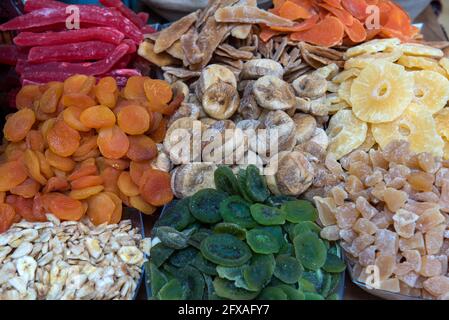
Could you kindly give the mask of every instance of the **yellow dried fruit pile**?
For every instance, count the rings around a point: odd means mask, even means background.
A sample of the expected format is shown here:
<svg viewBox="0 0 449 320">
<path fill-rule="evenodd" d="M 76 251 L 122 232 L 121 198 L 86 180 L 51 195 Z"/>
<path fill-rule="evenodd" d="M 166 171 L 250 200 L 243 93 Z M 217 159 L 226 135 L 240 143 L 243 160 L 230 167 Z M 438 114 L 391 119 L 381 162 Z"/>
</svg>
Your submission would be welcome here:
<svg viewBox="0 0 449 320">
<path fill-rule="evenodd" d="M 338 111 L 330 121 L 334 123 L 333 118 L 339 119 L 340 125 L 337 133 L 334 125 L 329 127 L 328 132 L 330 139 L 329 151 L 338 160 L 363 145 L 372 145 L 372 138 L 379 147 L 383 149 L 394 140 L 406 140 L 414 153 L 428 152 L 438 157 L 449 158 L 449 112 L 446 108 L 449 98 L 449 58 L 444 58 L 443 50 L 419 44 L 401 44 L 398 39 L 383 39 L 371 41 L 349 49 L 344 56 L 346 60 L 344 70 L 331 80 L 336 87 L 336 105 L 330 109 Z M 360 130 L 360 122 L 368 126 L 368 130 Z M 365 143 L 367 138 L 371 141 Z M 351 118 L 356 118 L 357 122 Z"/>
</svg>

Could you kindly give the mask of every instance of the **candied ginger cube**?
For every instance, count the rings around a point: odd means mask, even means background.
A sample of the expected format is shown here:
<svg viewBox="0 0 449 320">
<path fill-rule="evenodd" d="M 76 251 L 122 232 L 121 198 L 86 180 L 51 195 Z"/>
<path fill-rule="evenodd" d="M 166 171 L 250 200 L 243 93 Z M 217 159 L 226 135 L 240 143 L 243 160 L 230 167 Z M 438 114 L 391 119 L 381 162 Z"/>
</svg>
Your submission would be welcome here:
<svg viewBox="0 0 449 320">
<path fill-rule="evenodd" d="M 408 160 L 410 157 L 410 145 L 407 141 L 403 140 L 394 140 L 386 146 L 383 150 L 383 155 L 386 160 L 393 163 L 402 164 L 407 164 Z"/>
<path fill-rule="evenodd" d="M 361 213 L 363 217 L 369 220 L 379 213 L 378 210 L 369 203 L 368 200 L 362 197 L 358 197 L 356 200 L 356 206 L 357 210 Z"/>
<path fill-rule="evenodd" d="M 435 256 L 432 255 L 422 256 L 422 265 L 419 274 L 425 277 L 431 277 L 438 276 L 442 274 L 442 265 L 439 259 Z"/>
<path fill-rule="evenodd" d="M 334 200 L 335 204 L 339 206 L 343 205 L 345 201 L 348 197 L 348 193 L 343 188 L 339 186 L 335 186 L 330 191 Z"/>
<path fill-rule="evenodd" d="M 364 186 L 362 182 L 357 176 L 352 175 L 350 176 L 349 176 L 345 183 L 345 188 L 348 193 L 352 195 L 357 194 L 364 190 Z"/>
<path fill-rule="evenodd" d="M 335 155 L 331 154 L 333 153 L 328 153 L 325 160 L 325 167 L 333 174 L 337 176 L 343 176 L 344 172 L 340 163 L 336 160 Z"/>
<path fill-rule="evenodd" d="M 403 225 L 400 224 L 396 222 L 394 222 L 394 228 L 398 235 L 403 238 L 411 238 L 415 233 L 416 224 L 414 223 Z"/>
<path fill-rule="evenodd" d="M 382 181 L 375 185 L 374 188 L 371 189 L 371 195 L 377 199 L 381 201 L 384 201 L 384 195 L 386 188 L 386 184 Z"/>
<path fill-rule="evenodd" d="M 317 196 L 313 198 L 318 212 L 320 222 L 325 226 L 335 225 L 337 221 L 336 218 L 336 214 L 337 208 L 334 199 L 329 197 L 325 198 L 322 198 L 318 196 Z"/>
<path fill-rule="evenodd" d="M 424 192 L 428 192 L 432 191 L 432 189 L 435 179 L 434 175 L 426 172 L 419 171 L 417 172 L 413 172 L 408 175 L 407 180 L 414 190 Z"/>
<path fill-rule="evenodd" d="M 412 265 L 411 264 L 407 262 L 403 262 L 403 263 L 396 264 L 395 268 L 393 273 L 398 276 L 404 275 L 414 270 Z"/>
<path fill-rule="evenodd" d="M 376 168 L 373 172 L 373 173 L 365 177 L 364 182 L 364 184 L 368 187 L 373 187 L 379 183 L 383 182 L 383 173 L 380 171 L 381 170 Z"/>
<path fill-rule="evenodd" d="M 393 220 L 400 225 L 405 225 L 415 223 L 419 218 L 419 216 L 415 214 L 414 213 L 403 209 L 399 209 L 393 216 Z"/>
<path fill-rule="evenodd" d="M 367 247 L 374 243 L 375 239 L 375 237 L 367 234 L 363 234 L 353 240 L 351 247 L 351 253 L 356 257 L 358 257 L 361 251 L 362 251 Z"/>
<path fill-rule="evenodd" d="M 359 161 L 358 162 L 354 162 L 350 164 L 350 167 L 348 173 L 357 177 L 362 181 L 365 181 L 366 177 L 370 176 L 373 172 L 371 167 L 369 164 Z"/>
<path fill-rule="evenodd" d="M 412 267 L 414 271 L 419 272 L 421 268 L 422 264 L 422 261 L 420 252 L 417 250 L 406 250 L 402 252 L 402 256 L 406 259 L 406 262 L 410 264 Z"/>
<path fill-rule="evenodd" d="M 378 229 L 376 233 L 376 239 L 375 244 L 379 250 L 380 254 L 387 256 L 396 256 L 396 255 L 398 251 L 398 235 L 395 233 L 391 231 L 384 229 Z"/>
<path fill-rule="evenodd" d="M 434 174 L 441 166 L 441 162 L 440 161 L 436 161 L 435 157 L 431 154 L 429 153 L 421 153 L 419 154 L 418 155 L 418 161 L 420 168 L 426 172 Z"/>
<path fill-rule="evenodd" d="M 442 265 L 442 274 L 447 274 L 448 268 L 448 256 L 443 254 L 444 255 L 438 255 L 437 258 L 441 263 Z"/>
<path fill-rule="evenodd" d="M 320 233 L 321 238 L 331 241 L 336 241 L 340 239 L 340 230 L 337 225 L 333 225 L 331 226 L 327 226 L 322 229 Z"/>
<path fill-rule="evenodd" d="M 357 236 L 358 236 L 356 232 L 354 230 L 350 229 L 341 229 L 339 232 L 340 238 L 349 243 L 352 243 Z"/>
<path fill-rule="evenodd" d="M 343 206 L 337 207 L 335 216 L 337 221 L 337 225 L 342 229 L 349 228 L 351 228 L 356 221 L 359 215 L 359 212 L 355 209 L 355 204 L 351 203 L 345 203 Z"/>
<path fill-rule="evenodd" d="M 386 161 L 381 151 L 372 149 L 370 150 L 369 151 L 369 157 L 373 168 L 377 168 L 388 169 L 389 165 L 387 159 Z"/>
<path fill-rule="evenodd" d="M 354 230 L 359 233 L 363 233 L 372 235 L 376 233 L 377 229 L 377 226 L 369 220 L 365 218 L 359 218 L 356 222 L 353 227 Z"/>
<path fill-rule="evenodd" d="M 363 250 L 359 253 L 359 263 L 363 266 L 365 266 L 374 265 L 375 261 L 376 250 L 377 250 L 376 246 L 369 246 Z"/>
<path fill-rule="evenodd" d="M 431 255 L 438 254 L 440 251 L 442 247 L 444 238 L 444 231 L 446 230 L 446 226 L 445 224 L 441 224 L 441 225 L 435 227 L 428 231 L 425 235 L 425 242 L 427 254 Z"/>
<path fill-rule="evenodd" d="M 408 274 L 398 276 L 399 279 L 410 287 L 415 288 L 417 287 L 418 281 L 420 277 L 418 273 L 411 271 L 413 272 L 406 273 Z"/>
<path fill-rule="evenodd" d="M 428 231 L 442 223 L 445 222 L 445 218 L 438 209 L 439 208 L 435 208 L 424 211 L 417 221 L 417 229 L 423 232 L 424 233 Z"/>
<path fill-rule="evenodd" d="M 408 197 L 407 193 L 391 188 L 387 188 L 384 193 L 384 202 L 386 203 L 387 207 L 390 211 L 395 212 L 404 206 L 408 198 Z"/>
<path fill-rule="evenodd" d="M 449 277 L 443 276 L 436 276 L 428 279 L 424 281 L 423 285 L 425 290 L 426 290 L 431 294 L 435 296 L 439 296 L 441 295 L 448 294 L 449 292 Z"/>
<path fill-rule="evenodd" d="M 403 238 L 402 237 L 399 241 L 399 247 L 402 252 L 406 251 L 407 250 L 413 250 L 415 249 L 419 251 L 421 255 L 425 254 L 425 246 L 423 234 L 420 232 L 418 232 L 409 239 Z"/>
<path fill-rule="evenodd" d="M 439 208 L 438 204 L 436 203 L 422 202 L 418 202 L 411 199 L 409 199 L 406 204 L 405 203 L 404 209 L 414 213 L 420 216 L 426 211 L 430 209 L 438 210 Z"/>
<path fill-rule="evenodd" d="M 375 264 L 379 269 L 379 276 L 381 280 L 385 280 L 389 278 L 392 275 L 396 265 L 395 256 L 391 256 L 379 255 L 375 260 Z"/>
<path fill-rule="evenodd" d="M 449 181 L 449 168 L 448 168 L 445 167 L 438 170 L 435 176 L 435 186 L 440 187 L 442 187 L 444 182 L 447 181 Z"/>
<path fill-rule="evenodd" d="M 449 214 L 449 181 L 443 181 L 441 189 L 441 193 L 439 202 L 440 210 L 444 212 L 448 212 Z"/>
<path fill-rule="evenodd" d="M 379 289 L 395 293 L 399 293 L 400 292 L 399 279 L 395 278 L 391 278 L 391 279 L 384 280 L 380 282 L 380 284 Z"/>
</svg>

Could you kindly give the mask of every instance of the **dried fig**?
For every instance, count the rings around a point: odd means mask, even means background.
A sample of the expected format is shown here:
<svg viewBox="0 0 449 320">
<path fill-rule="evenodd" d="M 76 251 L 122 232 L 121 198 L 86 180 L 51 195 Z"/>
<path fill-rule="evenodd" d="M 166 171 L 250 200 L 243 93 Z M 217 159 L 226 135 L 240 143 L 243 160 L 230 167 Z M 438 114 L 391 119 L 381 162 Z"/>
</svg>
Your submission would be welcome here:
<svg viewBox="0 0 449 320">
<path fill-rule="evenodd" d="M 312 99 L 316 99 L 321 97 L 326 94 L 327 88 L 327 82 L 326 78 L 325 78 L 320 75 L 316 73 L 307 74 L 300 77 L 293 82 L 292 85 L 299 97 Z"/>
<path fill-rule="evenodd" d="M 260 115 L 262 110 L 258 105 L 256 100 L 253 94 L 253 89 L 255 81 L 248 81 L 244 89 L 242 99 L 240 100 L 240 104 L 238 109 L 238 113 L 245 119 L 258 119 Z"/>
<path fill-rule="evenodd" d="M 220 80 L 208 87 L 208 89 L 204 92 L 202 100 L 203 109 L 210 117 L 221 120 L 230 118 L 235 112 L 239 106 L 240 99 L 236 88 L 229 84 Z"/>
<path fill-rule="evenodd" d="M 314 117 L 310 115 L 298 113 L 294 115 L 293 120 L 295 122 L 296 126 L 296 132 L 295 134 L 297 143 L 300 144 L 305 142 L 312 138 L 314 135 L 317 125 L 316 121 Z"/>
</svg>

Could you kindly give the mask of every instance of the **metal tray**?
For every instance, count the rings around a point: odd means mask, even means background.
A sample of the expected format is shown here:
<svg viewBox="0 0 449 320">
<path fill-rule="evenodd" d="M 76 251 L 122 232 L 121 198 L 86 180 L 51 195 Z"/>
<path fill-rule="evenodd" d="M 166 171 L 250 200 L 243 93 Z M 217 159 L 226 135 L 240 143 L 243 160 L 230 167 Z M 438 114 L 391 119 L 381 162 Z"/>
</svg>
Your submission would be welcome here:
<svg viewBox="0 0 449 320">
<path fill-rule="evenodd" d="M 344 299 L 345 287 L 345 281 L 346 277 L 345 276 L 345 272 L 342 272 L 340 276 L 339 286 L 337 288 L 335 292 L 336 293 L 338 294 L 339 300 L 343 300 Z M 151 287 L 150 283 L 151 284 L 149 276 L 145 271 L 144 273 L 146 293 L 148 298 L 152 297 Z M 160 216 L 161 217 L 165 214 L 168 209 L 174 205 L 177 201 L 178 200 L 175 200 L 170 203 L 164 206 L 162 209 Z"/>
</svg>

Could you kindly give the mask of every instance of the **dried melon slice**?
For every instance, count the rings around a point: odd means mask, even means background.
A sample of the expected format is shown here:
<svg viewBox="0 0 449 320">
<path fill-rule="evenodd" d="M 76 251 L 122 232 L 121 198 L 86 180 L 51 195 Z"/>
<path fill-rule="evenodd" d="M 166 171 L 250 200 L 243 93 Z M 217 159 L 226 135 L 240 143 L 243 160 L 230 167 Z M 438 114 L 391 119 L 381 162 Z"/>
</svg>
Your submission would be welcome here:
<svg viewBox="0 0 449 320">
<path fill-rule="evenodd" d="M 328 152 L 334 155 L 337 160 L 346 155 L 363 144 L 366 138 L 368 127 L 367 123 L 357 119 L 351 110 L 341 110 L 334 115 L 331 119 L 328 126 L 327 131 L 330 143 L 329 142 Z"/>
<path fill-rule="evenodd" d="M 378 53 L 370 54 L 366 54 L 352 58 L 346 61 L 344 67 L 346 69 L 350 69 L 355 68 L 362 69 L 380 60 L 382 61 L 395 62 L 400 59 L 403 54 L 401 50 L 395 48 L 392 50 Z"/>
<path fill-rule="evenodd" d="M 392 48 L 397 46 L 402 42 L 396 38 L 392 38 L 390 39 L 378 39 L 370 41 L 355 47 L 353 47 L 347 50 L 344 56 L 345 59 L 368 53 L 373 53 L 385 51 L 388 48 Z"/>
<path fill-rule="evenodd" d="M 439 157 L 443 156 L 444 141 L 438 134 L 435 122 L 431 114 L 424 105 L 412 103 L 405 111 L 400 118 L 389 123 L 378 124 L 372 125 L 372 132 L 375 139 L 381 148 L 385 148 L 389 143 L 395 140 L 404 140 L 409 142 L 411 151 L 417 153 L 428 152 Z"/>
<path fill-rule="evenodd" d="M 366 67 L 354 81 L 351 88 L 351 97 L 350 99 L 354 114 L 361 120 L 371 123 L 381 123 L 393 121 L 398 118 L 412 101 L 414 84 L 413 76 L 409 73 L 401 66 L 388 62 L 379 62 L 379 61 Z"/>
<path fill-rule="evenodd" d="M 405 55 L 414 56 L 419 56 L 435 58 L 441 58 L 444 56 L 444 52 L 440 49 L 416 43 L 404 43 L 399 46 L 399 47 L 403 52 Z"/>
<path fill-rule="evenodd" d="M 439 111 L 444 108 L 447 103 L 449 99 L 449 80 L 445 77 L 438 73 L 433 71 L 424 70 L 420 71 L 413 72 L 415 87 L 414 86 L 415 101 L 426 106 L 429 111 L 433 114 Z"/>
<path fill-rule="evenodd" d="M 425 57 L 409 56 L 405 55 L 401 56 L 397 62 L 397 63 L 407 68 L 407 69 L 416 70 L 428 70 L 437 72 L 443 75 L 446 75 L 446 71 L 438 64 L 438 62 L 433 59 Z"/>
<path fill-rule="evenodd" d="M 436 126 L 437 131 L 440 136 L 448 140 L 449 140 L 449 108 L 445 108 L 438 112 L 438 113 L 434 114 L 434 118 Z"/>
</svg>

